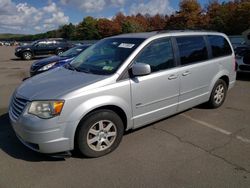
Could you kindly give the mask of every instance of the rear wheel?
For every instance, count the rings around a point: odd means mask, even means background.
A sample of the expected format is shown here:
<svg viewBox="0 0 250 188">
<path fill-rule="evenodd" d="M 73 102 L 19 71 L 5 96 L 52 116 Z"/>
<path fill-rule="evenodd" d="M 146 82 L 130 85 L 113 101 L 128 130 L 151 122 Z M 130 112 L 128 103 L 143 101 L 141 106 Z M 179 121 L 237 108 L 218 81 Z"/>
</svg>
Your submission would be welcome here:
<svg viewBox="0 0 250 188">
<path fill-rule="evenodd" d="M 123 123 L 120 117 L 114 112 L 110 110 L 99 110 L 92 113 L 85 118 L 80 125 L 76 137 L 76 143 L 79 151 L 82 155 L 89 157 L 99 157 L 109 153 L 116 149 L 122 139 L 124 128 Z"/>
<path fill-rule="evenodd" d="M 22 58 L 26 60 L 31 60 L 32 58 L 32 53 L 28 51 L 24 52 L 23 51 Z"/>
<path fill-rule="evenodd" d="M 224 102 L 226 97 L 227 91 L 227 85 L 224 80 L 220 79 L 215 83 L 215 84 L 211 94 L 210 98 L 208 102 L 209 107 L 213 108 L 217 108 L 221 106 Z"/>
</svg>

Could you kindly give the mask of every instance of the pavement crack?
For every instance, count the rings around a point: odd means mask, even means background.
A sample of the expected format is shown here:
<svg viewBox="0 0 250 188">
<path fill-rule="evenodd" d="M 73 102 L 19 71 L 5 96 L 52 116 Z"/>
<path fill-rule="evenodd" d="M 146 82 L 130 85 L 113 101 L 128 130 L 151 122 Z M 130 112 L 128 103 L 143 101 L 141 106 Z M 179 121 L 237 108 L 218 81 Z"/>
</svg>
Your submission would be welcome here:
<svg viewBox="0 0 250 188">
<path fill-rule="evenodd" d="M 224 144 L 221 146 L 213 148 L 214 149 L 207 150 L 198 145 L 195 144 L 182 138 L 181 137 L 166 130 L 152 126 L 152 129 L 163 132 L 172 136 L 176 138 L 179 142 L 188 144 L 203 151 L 216 158 L 222 160 L 226 163 L 231 166 L 236 170 L 244 171 L 246 173 L 250 174 L 250 171 L 247 169 L 237 164 L 230 161 L 225 158 L 214 153 L 212 152 L 215 151 L 217 149 L 222 148 L 229 144 L 233 140 L 234 136 L 238 131 L 237 131 L 231 135 L 229 141 Z"/>
</svg>

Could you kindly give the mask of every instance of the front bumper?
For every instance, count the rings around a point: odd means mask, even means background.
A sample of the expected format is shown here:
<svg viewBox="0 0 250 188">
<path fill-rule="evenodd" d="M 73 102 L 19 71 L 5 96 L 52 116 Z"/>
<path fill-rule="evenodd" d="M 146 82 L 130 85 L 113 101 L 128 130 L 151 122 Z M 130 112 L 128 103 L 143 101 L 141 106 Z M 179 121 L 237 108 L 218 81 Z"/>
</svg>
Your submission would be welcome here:
<svg viewBox="0 0 250 188">
<path fill-rule="evenodd" d="M 15 54 L 16 57 L 22 57 L 22 51 L 16 51 Z"/>
<path fill-rule="evenodd" d="M 31 77 L 39 74 L 47 71 L 48 70 L 44 71 L 36 71 L 30 70 L 30 75 Z"/>
<path fill-rule="evenodd" d="M 74 136 L 72 128 L 74 123 L 58 123 L 58 118 L 46 119 L 41 119 L 35 116 L 28 114 L 21 115 L 16 121 L 13 117 L 12 113 L 10 108 L 9 115 L 11 124 L 16 134 L 19 139 L 24 145 L 37 152 L 51 154 L 60 152 L 69 151 L 74 149 Z"/>
</svg>

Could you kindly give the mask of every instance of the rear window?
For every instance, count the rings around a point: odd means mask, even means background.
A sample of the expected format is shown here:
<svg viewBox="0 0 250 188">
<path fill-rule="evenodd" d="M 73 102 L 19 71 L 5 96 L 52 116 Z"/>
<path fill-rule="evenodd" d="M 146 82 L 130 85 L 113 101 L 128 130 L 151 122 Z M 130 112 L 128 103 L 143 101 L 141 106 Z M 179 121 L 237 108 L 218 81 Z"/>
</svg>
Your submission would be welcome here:
<svg viewBox="0 0 250 188">
<path fill-rule="evenodd" d="M 177 44 L 179 49 L 181 65 L 185 65 L 194 63 L 209 59 L 208 58 L 208 54 L 205 41 L 203 37 L 204 36 L 186 36 L 184 37 L 179 37 L 175 40 L 177 40 Z"/>
<path fill-rule="evenodd" d="M 232 51 L 230 46 L 228 42 L 224 37 L 220 36 L 210 36 L 212 35 L 208 36 L 208 39 L 212 49 L 212 53 L 213 57 L 220 57 L 230 55 L 232 54 Z"/>
</svg>

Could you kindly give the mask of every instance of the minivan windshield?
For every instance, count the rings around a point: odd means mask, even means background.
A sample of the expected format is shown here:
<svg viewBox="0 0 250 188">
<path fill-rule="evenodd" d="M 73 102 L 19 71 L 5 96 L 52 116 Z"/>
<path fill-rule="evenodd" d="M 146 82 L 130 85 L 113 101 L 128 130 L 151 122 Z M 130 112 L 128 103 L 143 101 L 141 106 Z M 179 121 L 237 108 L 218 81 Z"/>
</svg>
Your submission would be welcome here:
<svg viewBox="0 0 250 188">
<path fill-rule="evenodd" d="M 145 39 L 141 38 L 108 38 L 100 41 L 88 48 L 80 54 L 69 64 L 65 67 L 72 70 L 76 70 L 80 72 L 84 72 L 88 73 L 106 75 L 113 74 L 128 57 Z"/>
</svg>

